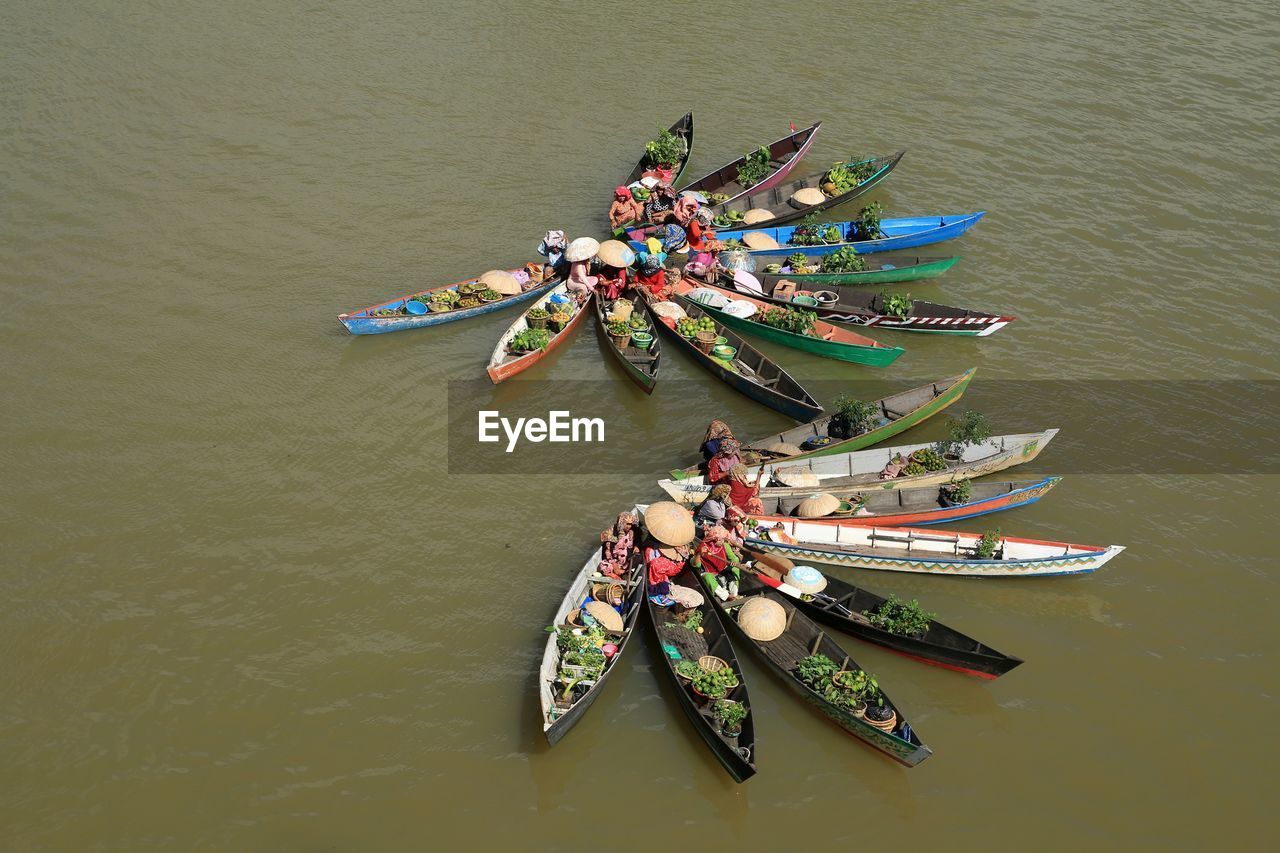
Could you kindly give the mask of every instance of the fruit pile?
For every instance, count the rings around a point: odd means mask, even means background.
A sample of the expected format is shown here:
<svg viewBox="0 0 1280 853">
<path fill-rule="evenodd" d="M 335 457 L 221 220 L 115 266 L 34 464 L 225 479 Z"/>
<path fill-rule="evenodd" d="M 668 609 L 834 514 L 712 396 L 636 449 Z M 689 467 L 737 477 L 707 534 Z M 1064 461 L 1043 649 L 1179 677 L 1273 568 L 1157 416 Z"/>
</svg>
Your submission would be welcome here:
<svg viewBox="0 0 1280 853">
<path fill-rule="evenodd" d="M 715 332 L 716 328 L 714 321 L 710 318 L 705 316 L 700 318 L 685 317 L 677 321 L 676 328 L 678 333 L 687 338 L 694 338 L 698 332 L 702 331 Z"/>
</svg>

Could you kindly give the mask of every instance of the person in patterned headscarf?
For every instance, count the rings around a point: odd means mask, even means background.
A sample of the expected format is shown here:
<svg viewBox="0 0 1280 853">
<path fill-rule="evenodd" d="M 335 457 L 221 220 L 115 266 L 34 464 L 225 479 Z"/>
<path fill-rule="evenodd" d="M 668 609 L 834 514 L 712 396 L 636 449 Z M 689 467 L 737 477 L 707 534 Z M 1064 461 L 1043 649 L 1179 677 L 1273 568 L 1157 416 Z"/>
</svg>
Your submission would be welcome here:
<svg viewBox="0 0 1280 853">
<path fill-rule="evenodd" d="M 725 438 L 720 441 L 718 450 L 708 463 L 708 470 L 707 481 L 713 485 L 729 482 L 730 472 L 734 467 L 742 464 L 742 460 L 739 454 L 740 448 L 740 443 L 731 438 Z"/>
<path fill-rule="evenodd" d="M 601 532 L 602 556 L 600 564 L 600 572 L 608 577 L 620 578 L 625 577 L 634 544 L 637 519 L 633 513 L 625 512 L 619 514 L 614 526 Z"/>
</svg>

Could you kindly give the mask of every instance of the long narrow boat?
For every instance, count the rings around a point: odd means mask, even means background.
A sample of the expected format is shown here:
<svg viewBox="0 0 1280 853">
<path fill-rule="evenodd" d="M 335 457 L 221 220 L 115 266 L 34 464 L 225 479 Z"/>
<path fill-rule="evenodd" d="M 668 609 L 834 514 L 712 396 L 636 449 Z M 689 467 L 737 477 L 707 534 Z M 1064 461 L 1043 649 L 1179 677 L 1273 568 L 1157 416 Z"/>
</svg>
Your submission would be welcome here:
<svg viewBox="0 0 1280 853">
<path fill-rule="evenodd" d="M 839 497 L 882 489 L 888 490 L 945 483 L 961 479 L 971 479 L 1032 461 L 1057 434 L 1057 428 L 1037 433 L 995 436 L 983 442 L 964 447 L 959 460 L 949 460 L 945 469 L 883 480 L 881 474 L 896 456 L 906 457 L 917 450 L 934 449 L 935 443 L 919 444 L 862 450 L 848 453 L 797 460 L 788 458 L 761 465 L 763 484 L 769 484 L 779 475 L 787 476 L 808 471 L 816 478 L 816 485 L 786 486 L 762 485 L 759 495 L 762 501 L 772 498 L 804 498 L 818 492 L 828 492 Z M 701 503 L 712 490 L 702 474 L 681 479 L 660 479 L 659 486 L 676 501 L 687 504 Z"/>
<path fill-rule="evenodd" d="M 755 319 L 771 307 L 767 302 L 742 294 L 731 294 L 682 278 L 674 287 L 675 300 L 688 312 L 693 304 L 717 321 L 736 330 L 754 335 L 775 343 L 822 357 L 877 367 L 887 367 L 904 352 L 903 348 L 883 344 L 875 340 L 820 320 L 815 320 L 810 334 L 801 334 L 766 324 Z M 749 304 L 752 308 L 751 316 L 739 316 L 720 310 L 730 299 Z"/>
<path fill-rule="evenodd" d="M 722 381 L 752 399 L 800 421 L 810 420 L 822 413 L 822 406 L 793 378 L 780 366 L 749 345 L 733 332 L 721 324 L 715 324 L 716 334 L 725 337 L 728 345 L 735 348 L 736 353 L 732 359 L 722 359 L 703 352 L 691 341 L 675 331 L 675 322 L 654 315 L 658 328 L 668 334 L 671 339 L 694 360 Z M 696 319 L 706 316 L 696 305 L 688 304 L 685 308 L 687 315 Z"/>
<path fill-rule="evenodd" d="M 972 482 L 969 500 L 958 504 L 950 501 L 943 496 L 944 486 L 932 486 L 860 492 L 857 496 L 866 514 L 842 514 L 806 519 L 806 523 L 832 525 L 921 526 L 957 521 L 1036 503 L 1060 481 L 1061 477 L 1048 477 L 1032 482 Z M 764 514 L 750 516 L 762 527 L 770 527 L 780 522 L 793 520 L 792 515 L 805 498 L 793 497 L 772 497 L 762 500 Z"/>
<path fill-rule="evenodd" d="M 903 715 L 881 689 L 880 696 L 895 714 L 894 729 L 888 732 L 871 725 L 864 717 L 845 707 L 831 702 L 802 681 L 796 671 L 801 661 L 814 654 L 824 654 L 844 671 L 861 669 L 842 647 L 782 593 L 762 585 L 753 589 L 742 589 L 738 598 L 723 603 L 711 596 L 704 580 L 704 590 L 742 637 L 757 650 L 767 666 L 791 689 L 839 726 L 864 742 L 909 767 L 915 766 L 933 753 L 920 739 Z M 786 628 L 780 637 L 770 641 L 755 640 L 742 631 L 735 618 L 741 606 L 758 597 L 770 599 L 782 607 L 787 615 Z"/>
<path fill-rule="evenodd" d="M 449 310 L 418 315 L 408 313 L 406 306 L 409 301 L 430 302 L 431 295 L 448 290 L 456 291 L 461 285 L 477 283 L 475 278 L 408 294 L 358 310 L 338 315 L 338 319 L 351 334 L 360 335 L 380 334 L 430 326 L 466 319 L 497 311 L 542 295 L 558 285 L 561 280 L 553 278 L 546 281 L 532 284 L 520 293 L 507 296 L 499 300 L 467 308 L 453 308 Z M 522 271 L 510 270 L 515 274 Z"/>
<path fill-rule="evenodd" d="M 937 277 L 949 270 L 961 259 L 957 256 L 923 256 L 910 252 L 884 252 L 865 259 L 866 269 L 858 271 L 824 273 L 820 272 L 799 274 L 792 272 L 790 267 L 784 265 L 779 273 L 758 272 L 753 274 L 762 284 L 764 292 L 772 293 L 777 284 L 785 280 L 795 283 L 799 288 L 808 290 L 829 289 L 839 290 L 838 286 L 862 286 L 900 283 Z M 726 272 L 726 286 L 732 286 L 732 280 Z"/>
<path fill-rule="evenodd" d="M 842 567 L 970 577 L 1009 577 L 1050 576 L 1093 572 L 1123 550 L 1123 545 L 1098 546 L 1000 536 L 994 556 L 987 558 L 976 557 L 975 549 L 982 534 L 860 524 L 812 524 L 802 519 L 785 519 L 766 532 L 769 539 L 747 538 L 752 548 L 794 559 L 807 559 Z"/>
<path fill-rule="evenodd" d="M 674 185 L 679 182 L 688 163 L 693 149 L 694 137 L 694 127 L 693 112 L 691 111 L 668 129 L 669 133 L 684 141 L 684 155 L 680 162 L 674 165 L 672 180 L 668 183 Z M 645 172 L 654 167 L 645 153 L 623 182 L 624 186 L 637 182 L 643 177 Z"/>
<path fill-rule="evenodd" d="M 750 712 L 750 700 L 745 678 L 718 611 L 710 602 L 706 601 L 696 610 L 701 613 L 701 631 L 693 630 L 674 618 L 669 610 L 645 598 L 657 649 L 673 648 L 685 660 L 696 662 L 703 656 L 710 655 L 721 659 L 737 673 L 740 683 L 725 698 L 748 707 L 748 713 L 742 724 L 740 734 L 734 737 L 724 735 L 714 717 L 713 703 L 702 704 L 695 696 L 688 682 L 678 675 L 675 668 L 677 661 L 668 654 L 655 655 L 663 662 L 658 666 L 670 677 L 679 703 L 698 733 L 733 779 L 740 783 L 756 774 L 755 757 L 756 749 L 753 716 Z M 681 574 L 672 579 L 672 583 L 698 590 L 699 583 L 692 570 L 686 567 Z"/>
<path fill-rule="evenodd" d="M 591 596 L 594 584 L 607 584 L 615 582 L 599 573 L 601 554 L 598 546 L 576 577 L 556 612 L 552 625 L 554 629 L 548 638 L 539 672 L 539 692 L 543 730 L 549 744 L 555 745 L 582 716 L 599 695 L 610 675 L 616 671 L 630 641 L 641 613 L 647 578 L 639 553 L 634 554 L 625 583 L 626 593 L 622 611 L 624 628 L 621 633 L 612 635 L 609 640 L 620 648 L 613 657 L 606 659 L 605 668 L 599 678 L 565 682 L 562 678 L 562 662 L 558 639 L 561 626 L 572 630 L 571 616 L 578 620 L 579 611 Z M 563 709 L 556 701 L 564 695 L 566 687 L 572 704 Z M 578 690 L 585 685 L 585 691 Z"/>
<path fill-rule="evenodd" d="M 821 187 L 827 171 L 818 172 L 799 179 L 767 188 L 753 187 L 748 194 L 741 194 L 722 202 L 708 205 L 710 212 L 722 222 L 731 214 L 744 216 L 751 210 L 764 211 L 769 217 L 761 222 L 771 227 L 795 221 L 849 201 L 868 191 L 887 177 L 906 152 L 900 151 L 893 155 L 846 162 L 842 165 L 858 167 L 868 163 L 875 169 L 870 175 L 852 189 L 836 196 L 827 196 L 819 203 L 800 205 L 790 199 L 800 189 Z M 625 229 L 631 240 L 644 240 L 653 226 L 635 226 Z M 736 175 L 736 161 L 729 173 L 730 178 Z M 713 187 L 704 192 L 717 192 Z M 726 165 L 720 172 L 730 168 Z"/>
<path fill-rule="evenodd" d="M 750 301 L 762 310 L 770 305 L 791 308 L 801 307 L 814 313 L 823 320 L 867 327 L 874 326 L 892 330 L 979 337 L 990 335 L 1017 319 L 1012 316 L 955 307 L 913 299 L 905 315 L 889 313 L 885 295 L 846 287 L 828 291 L 836 295 L 836 301 L 812 306 L 798 306 L 788 297 L 780 297 L 745 286 L 747 273 L 740 273 L 737 278 L 728 280 L 722 274 L 713 285 L 693 277 L 688 277 L 689 285 L 719 291 L 725 298 Z"/>
<path fill-rule="evenodd" d="M 605 346 L 623 368 L 629 378 L 639 386 L 647 394 L 651 394 L 658 380 L 661 361 L 661 340 L 655 328 L 652 332 L 653 340 L 648 349 L 644 350 L 629 344 L 624 350 L 617 347 L 607 332 L 606 308 L 604 298 L 596 297 L 595 308 L 599 331 Z M 634 310 L 645 312 L 652 328 L 657 321 L 647 311 L 647 303 L 637 298 L 634 303 Z"/>
<path fill-rule="evenodd" d="M 867 615 L 876 613 L 886 598 L 833 577 L 825 577 L 825 588 L 817 594 L 803 595 L 795 588 L 763 572 L 743 572 L 741 584 L 748 591 L 765 585 L 783 592 L 808 616 L 858 638 L 922 662 L 986 679 L 994 679 L 1010 671 L 1025 661 L 1020 658 L 1002 653 L 934 619 L 921 634 L 907 636 L 875 626 Z"/>
<path fill-rule="evenodd" d="M 744 463 L 751 465 L 764 461 L 795 460 L 852 452 L 883 441 L 939 413 L 960 398 L 967 388 L 978 368 L 972 368 L 964 373 L 873 401 L 881 413 L 880 422 L 870 430 L 848 439 L 833 439 L 829 435 L 832 416 L 826 416 L 791 429 L 742 444 Z M 679 479 L 705 472 L 702 464 L 671 471 L 672 478 Z M 769 449 L 779 444 L 787 444 L 802 449 L 800 454 L 788 455 Z"/>
<path fill-rule="evenodd" d="M 754 151 L 727 164 L 689 183 L 681 190 L 708 193 L 717 193 L 729 196 L 728 202 L 746 195 L 763 192 L 781 183 L 803 158 L 814 141 L 821 126 L 821 121 L 774 141 L 767 146 L 770 158 L 768 176 L 747 188 L 738 183 L 738 169 Z M 712 211 L 718 210 L 718 206 L 713 206 Z"/>
<path fill-rule="evenodd" d="M 547 299 L 538 302 L 516 319 L 500 338 L 493 351 L 487 369 L 488 375 L 493 383 L 497 384 L 531 367 L 553 350 L 569 339 L 588 312 L 588 307 L 575 305 L 567 294 L 567 284 L 560 284 L 549 292 Z M 553 298 L 558 297 L 569 300 L 561 304 L 572 305 L 574 313 L 568 324 L 558 332 L 553 332 L 547 345 L 539 350 L 518 353 L 510 351 L 510 344 L 517 334 L 528 329 L 528 315 L 535 307 L 551 311 Z"/>
<path fill-rule="evenodd" d="M 748 253 L 756 258 L 789 256 L 798 253 L 811 257 L 820 257 L 844 248 L 851 248 L 861 255 L 894 250 L 902 250 L 946 241 L 964 234 L 986 215 L 984 210 L 975 213 L 881 219 L 880 227 L 881 237 L 870 240 L 849 239 L 854 221 L 828 223 L 837 227 L 845 238 L 845 242 L 816 245 L 790 245 L 789 241 L 798 226 L 766 227 L 746 227 L 736 230 L 717 231 L 717 239 L 728 241 L 732 239 L 740 240 L 749 233 L 761 233 L 773 239 L 780 248 L 749 249 Z"/>
</svg>

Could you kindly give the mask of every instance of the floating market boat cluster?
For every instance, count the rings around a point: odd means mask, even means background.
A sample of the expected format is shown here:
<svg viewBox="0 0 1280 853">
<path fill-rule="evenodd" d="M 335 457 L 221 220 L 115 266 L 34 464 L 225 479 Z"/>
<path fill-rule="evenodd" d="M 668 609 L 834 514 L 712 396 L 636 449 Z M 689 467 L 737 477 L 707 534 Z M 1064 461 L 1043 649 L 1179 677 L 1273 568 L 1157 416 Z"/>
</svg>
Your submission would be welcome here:
<svg viewBox="0 0 1280 853">
<path fill-rule="evenodd" d="M 842 633 L 936 666 L 991 680 L 1024 663 L 944 623 L 919 604 L 858 587 L 836 574 L 855 570 L 974 577 L 1032 577 L 1095 572 L 1124 549 L 981 532 L 943 532 L 928 526 L 979 517 L 1036 503 L 1059 484 L 1061 477 L 980 480 L 1037 459 L 1058 431 L 996 435 L 978 411 L 948 418 L 948 440 L 876 447 L 954 405 L 966 393 L 975 369 L 874 400 L 839 397 L 830 413 L 794 376 L 749 343 L 753 338 L 852 364 L 884 368 L 906 354 L 906 348 L 865 336 L 865 329 L 986 338 L 1015 320 L 1011 314 L 938 304 L 868 288 L 942 276 L 959 258 L 913 251 L 959 237 L 978 224 L 985 211 L 884 217 L 879 203 L 864 204 L 854 220 L 821 221 L 820 214 L 866 194 L 896 170 L 905 152 L 849 159 L 794 177 L 822 124 L 796 130 L 680 187 L 692 155 L 695 122 L 690 112 L 646 145 L 643 156 L 615 191 L 598 239 L 546 232 L 534 261 L 455 284 L 426 288 L 338 316 L 354 335 L 380 334 L 458 321 L 524 303 L 526 309 L 499 335 L 486 371 L 495 384 L 533 368 L 550 352 L 570 344 L 589 313 L 615 360 L 642 391 L 651 394 L 660 376 L 664 342 L 743 395 L 801 423 L 759 440 L 738 441 L 726 422 L 711 421 L 694 465 L 682 460 L 657 484 L 669 499 L 626 508 L 600 537 L 554 615 L 539 671 L 540 719 L 548 742 L 555 745 L 598 699 L 644 620 L 666 679 L 695 730 L 732 778 L 741 783 L 757 772 L 758 730 L 738 649 L 747 649 L 785 686 L 852 736 L 911 767 L 932 755 L 906 713 L 839 643 Z"/>
</svg>

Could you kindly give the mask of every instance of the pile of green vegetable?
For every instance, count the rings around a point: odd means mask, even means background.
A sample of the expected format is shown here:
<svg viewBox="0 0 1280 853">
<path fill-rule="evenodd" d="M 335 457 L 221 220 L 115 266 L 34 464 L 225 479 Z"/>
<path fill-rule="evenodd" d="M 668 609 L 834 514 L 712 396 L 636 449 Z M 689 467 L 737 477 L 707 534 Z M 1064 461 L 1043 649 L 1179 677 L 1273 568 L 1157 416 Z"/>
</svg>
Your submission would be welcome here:
<svg viewBox="0 0 1280 853">
<path fill-rule="evenodd" d="M 739 165 L 737 173 L 737 183 L 744 188 L 748 188 L 763 181 L 770 173 L 770 155 L 768 147 L 762 146 L 757 150 L 746 155 L 746 159 Z"/>
<path fill-rule="evenodd" d="M 527 328 L 517 333 L 510 342 L 511 351 L 517 353 L 530 352 L 545 348 L 551 340 L 551 333 L 546 328 L 541 329 Z"/>
<path fill-rule="evenodd" d="M 824 224 L 817 221 L 818 214 L 809 214 L 797 225 L 788 241 L 789 244 L 808 246 L 837 244 L 843 241 L 843 236 L 837 226 L 833 224 Z"/>
<path fill-rule="evenodd" d="M 692 680 L 692 688 L 704 696 L 714 699 L 721 699 L 727 696 L 728 692 L 739 685 L 740 681 L 734 669 L 729 666 L 725 666 L 713 672 L 702 670 Z"/>
<path fill-rule="evenodd" d="M 802 309 L 790 309 L 779 307 L 772 307 L 765 310 L 755 317 L 757 321 L 766 325 L 799 335 L 812 335 L 817 317 L 816 313 Z"/>
<path fill-rule="evenodd" d="M 883 307 L 883 314 L 900 318 L 906 318 L 912 310 L 913 302 L 909 294 L 888 294 L 884 292 L 880 294 Z"/>
<path fill-rule="evenodd" d="M 850 670 L 842 672 L 832 660 L 823 654 L 814 654 L 800 661 L 795 670 L 796 675 L 802 683 L 831 703 L 851 709 L 858 709 L 863 703 L 883 705 L 883 698 L 875 678 L 863 670 Z"/>
<path fill-rule="evenodd" d="M 693 338 L 701 331 L 716 332 L 716 323 L 710 318 L 705 316 L 700 318 L 687 317 L 681 318 L 677 321 L 676 328 L 677 332 L 684 337 L 689 338 Z"/>
<path fill-rule="evenodd" d="M 845 246 L 821 257 L 818 270 L 822 273 L 848 273 L 866 271 L 866 265 L 861 255 L 859 255 L 853 247 Z"/>
<path fill-rule="evenodd" d="M 684 139 L 673 134 L 668 129 L 662 129 L 658 137 L 646 144 L 646 159 L 650 165 L 657 166 L 670 167 L 681 161 L 686 153 L 686 145 Z"/>
<path fill-rule="evenodd" d="M 947 464 L 942 455 L 938 450 L 931 448 L 925 448 L 913 452 L 909 460 L 922 466 L 926 472 L 931 472 L 940 471 L 946 469 Z"/>
<path fill-rule="evenodd" d="M 864 611 L 863 615 L 869 619 L 872 625 L 895 634 L 911 637 L 923 634 L 935 618 L 937 614 L 925 612 L 916 599 L 906 603 L 892 594 L 873 611 Z"/>
<path fill-rule="evenodd" d="M 883 236 L 880 228 L 881 222 L 882 206 L 877 202 L 873 202 L 861 209 L 858 219 L 851 224 L 848 236 L 849 242 L 878 239 Z"/>
</svg>

